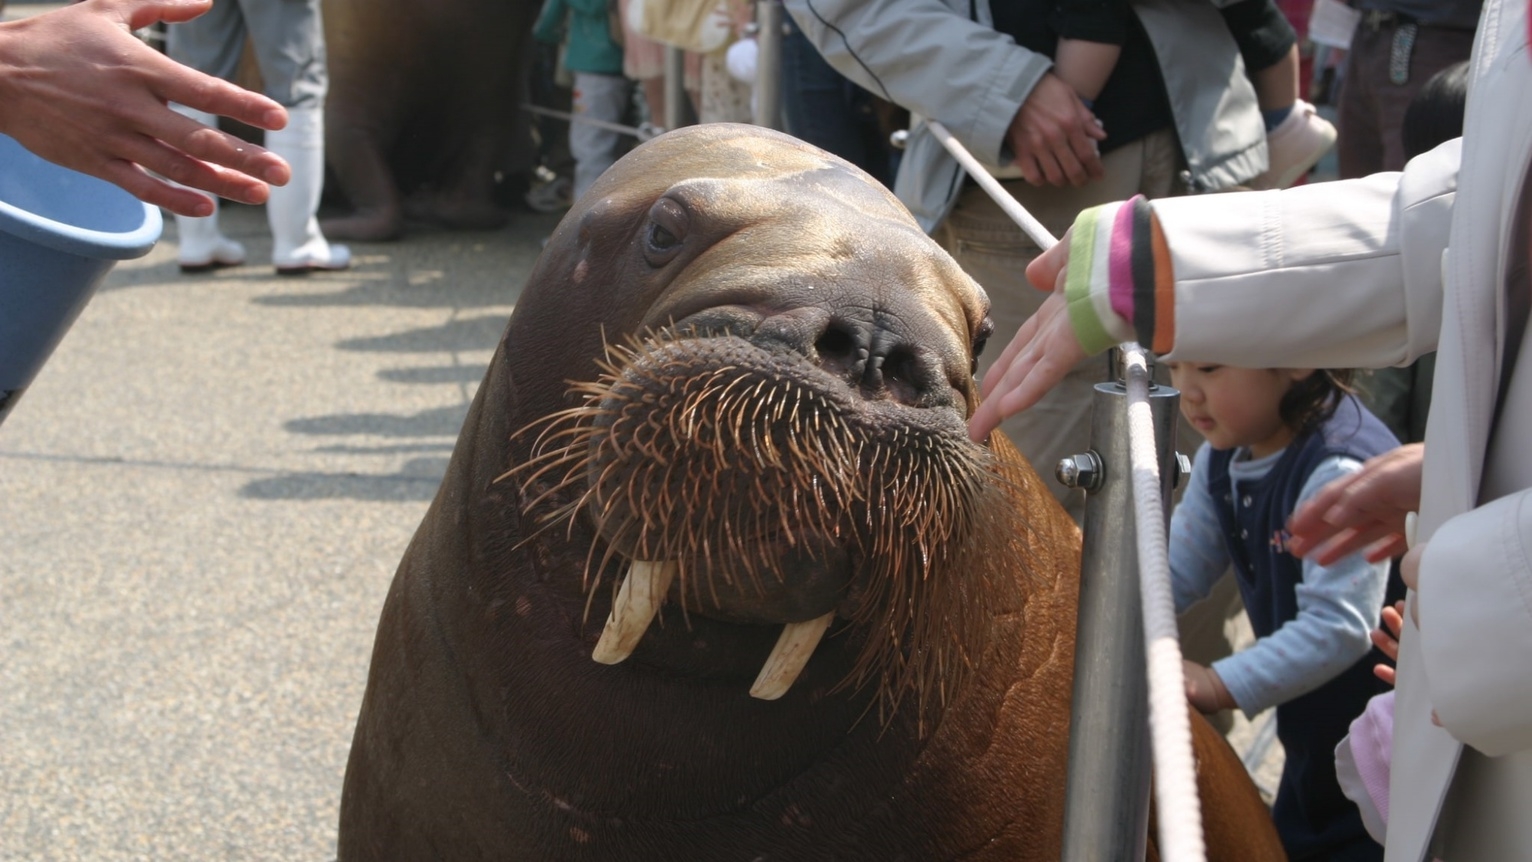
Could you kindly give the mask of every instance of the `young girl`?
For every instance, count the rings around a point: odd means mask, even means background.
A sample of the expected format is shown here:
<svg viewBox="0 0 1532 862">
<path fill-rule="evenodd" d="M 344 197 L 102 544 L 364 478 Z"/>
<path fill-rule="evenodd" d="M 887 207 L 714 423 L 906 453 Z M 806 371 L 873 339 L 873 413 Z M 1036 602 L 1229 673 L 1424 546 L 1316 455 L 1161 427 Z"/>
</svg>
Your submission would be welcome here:
<svg viewBox="0 0 1532 862">
<path fill-rule="evenodd" d="M 1171 521 L 1170 560 L 1177 611 L 1197 602 L 1232 567 L 1257 641 L 1248 648 L 1206 667 L 1187 662 L 1187 695 L 1203 713 L 1238 707 L 1250 717 L 1273 705 L 1286 760 L 1273 809 L 1273 818 L 1291 859 L 1382 859 L 1382 849 L 1367 835 L 1356 808 L 1342 793 L 1334 769 L 1334 748 L 1370 697 L 1387 687 L 1373 674 L 1370 636 L 1385 602 L 1404 594 L 1387 561 L 1374 564 L 1355 554 L 1327 566 L 1296 558 L 1288 552 L 1286 522 L 1297 505 L 1337 477 L 1356 471 L 1367 458 L 1398 446 L 1395 436 L 1348 392 L 1348 372 L 1306 369 L 1252 369 L 1171 361 L 1171 383 L 1180 390 L 1182 415 L 1207 438 L 1196 458 L 1189 486 Z"/>
</svg>

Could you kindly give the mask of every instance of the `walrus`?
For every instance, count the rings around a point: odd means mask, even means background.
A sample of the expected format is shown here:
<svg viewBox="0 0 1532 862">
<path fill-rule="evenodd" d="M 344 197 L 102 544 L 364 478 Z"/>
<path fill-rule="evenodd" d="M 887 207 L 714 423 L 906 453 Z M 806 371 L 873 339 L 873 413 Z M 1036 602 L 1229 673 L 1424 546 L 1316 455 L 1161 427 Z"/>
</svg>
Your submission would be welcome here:
<svg viewBox="0 0 1532 862">
<path fill-rule="evenodd" d="M 404 556 L 383 609 L 340 802 L 339 859 L 650 860 L 1057 860 L 1060 843 L 1081 535 L 1022 456 L 998 435 L 986 447 L 968 441 L 964 422 L 976 407 L 975 358 L 990 332 L 985 294 L 916 224 L 894 197 L 849 163 L 785 135 L 749 126 L 718 124 L 678 129 L 639 146 L 602 177 L 558 226 L 532 272 L 471 407 L 442 485 Z M 1267 811 L 1233 752 L 1203 721 L 1196 734 L 1211 859 L 1284 859 Z"/>
</svg>

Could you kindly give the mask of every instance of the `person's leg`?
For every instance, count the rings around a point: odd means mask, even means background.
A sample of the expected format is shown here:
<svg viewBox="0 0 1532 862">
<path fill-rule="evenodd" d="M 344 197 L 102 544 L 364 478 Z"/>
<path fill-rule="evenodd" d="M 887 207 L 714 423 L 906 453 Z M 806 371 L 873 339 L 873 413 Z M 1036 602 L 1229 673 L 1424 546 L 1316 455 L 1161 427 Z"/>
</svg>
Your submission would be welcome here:
<svg viewBox="0 0 1532 862">
<path fill-rule="evenodd" d="M 286 159 L 292 169 L 292 179 L 283 187 L 273 187 L 266 209 L 273 240 L 272 262 L 280 275 L 300 275 L 316 270 L 335 270 L 349 268 L 351 257 L 348 247 L 328 243 L 316 218 L 324 181 L 324 106 L 328 85 L 328 69 L 319 0 L 282 0 L 278 2 L 241 1 L 266 94 L 289 109 L 289 125 L 266 134 L 266 147 Z"/>
<path fill-rule="evenodd" d="M 856 104 L 852 102 L 853 85 L 825 61 L 789 15 L 782 45 L 781 62 L 783 109 L 788 133 L 846 159 L 886 182 L 888 178 L 886 153 L 867 151 L 864 127 L 870 115 L 865 99 Z"/>
<path fill-rule="evenodd" d="M 1298 80 L 1299 60 L 1296 31 L 1273 0 L 1241 0 L 1219 9 L 1244 62 L 1247 73 L 1256 89 L 1260 108 L 1263 112 L 1286 109 L 1293 106 L 1298 98 Z"/>
<path fill-rule="evenodd" d="M 1383 77 L 1376 78 L 1376 98 L 1383 155 L 1380 170 L 1393 171 L 1402 169 L 1408 160 L 1404 147 L 1402 133 L 1404 116 L 1419 90 L 1439 71 L 1468 58 L 1472 48 L 1473 36 L 1471 31 L 1419 26 L 1414 37 L 1413 49 L 1409 52 L 1408 71 L 1403 84 L 1388 78 L 1386 68 Z"/>
<path fill-rule="evenodd" d="M 1300 62 L 1298 46 L 1294 44 L 1277 62 L 1263 69 L 1251 70 L 1250 77 L 1257 94 L 1258 105 L 1263 114 L 1273 111 L 1284 111 L 1292 108 L 1297 103 L 1299 96 L 1299 68 Z"/>
<path fill-rule="evenodd" d="M 246 32 L 245 23 L 239 5 L 232 3 L 214 3 L 205 13 L 189 20 L 168 25 L 166 29 L 166 53 L 171 59 L 204 73 L 231 81 L 236 74 L 243 50 Z"/>
<path fill-rule="evenodd" d="M 1389 139 L 1397 135 L 1403 112 L 1391 123 L 1386 116 L 1385 93 L 1392 85 L 1388 79 L 1388 59 L 1393 50 L 1394 28 L 1385 24 L 1377 27 L 1363 19 L 1353 35 L 1341 79 L 1341 92 L 1336 101 L 1336 113 L 1341 129 L 1341 141 L 1337 150 L 1342 179 L 1358 178 L 1385 170 L 1385 152 Z"/>
<path fill-rule="evenodd" d="M 236 74 L 245 38 L 244 22 L 236 5 L 219 3 L 202 15 L 188 21 L 169 25 L 166 32 L 166 53 L 173 59 L 192 68 L 229 80 Z M 244 263 L 247 254 L 241 244 L 223 235 L 219 227 L 219 199 L 213 196 L 214 212 L 205 218 L 176 215 L 178 264 L 183 273 L 199 273 Z M 215 115 L 178 104 L 171 104 L 173 110 L 207 126 L 217 127 L 218 119 Z"/>
<path fill-rule="evenodd" d="M 576 201 L 586 193 L 600 175 L 616 161 L 621 138 L 620 133 L 575 119 L 570 125 L 570 148 L 576 161 L 573 194 Z M 614 123 L 620 122 L 630 94 L 630 84 L 623 76 L 575 72 L 574 113 L 576 117 L 588 117 Z"/>
<path fill-rule="evenodd" d="M 1309 104 L 1299 99 L 1300 85 L 1299 75 L 1300 61 L 1296 31 L 1273 0 L 1243 0 L 1220 10 L 1240 53 L 1255 89 L 1266 130 L 1269 165 L 1267 170 L 1247 183 L 1255 189 L 1285 188 L 1299 181 L 1336 143 L 1337 130 Z"/>
</svg>

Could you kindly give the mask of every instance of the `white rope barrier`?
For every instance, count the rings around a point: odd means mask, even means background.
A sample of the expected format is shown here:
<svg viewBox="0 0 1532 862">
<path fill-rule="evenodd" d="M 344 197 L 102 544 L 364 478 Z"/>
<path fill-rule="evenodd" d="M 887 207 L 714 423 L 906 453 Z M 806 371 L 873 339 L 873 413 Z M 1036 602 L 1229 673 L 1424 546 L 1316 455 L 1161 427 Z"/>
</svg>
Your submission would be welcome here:
<svg viewBox="0 0 1532 862">
<path fill-rule="evenodd" d="M 1159 847 L 1162 859 L 1178 862 L 1206 859 L 1180 647 L 1171 587 L 1161 479 L 1151 410 L 1148 401 L 1149 375 L 1145 350 L 1135 343 L 1123 345 L 1127 390 L 1130 455 L 1149 692 L 1149 720 L 1155 769 L 1154 786 L 1158 805 Z"/>
<path fill-rule="evenodd" d="M 1181 654 L 1169 576 L 1168 550 L 1159 468 L 1148 390 L 1150 382 L 1145 349 L 1135 343 L 1122 344 L 1125 360 L 1130 456 L 1149 689 L 1149 718 L 1158 819 L 1160 857 L 1168 862 L 1203 862 L 1205 850 Z M 934 136 L 1020 228 L 1044 251 L 1058 242 L 938 121 L 925 121 Z"/>
<path fill-rule="evenodd" d="M 951 134 L 942 123 L 932 120 L 926 120 L 926 125 L 937 139 L 1018 226 L 1043 250 L 1050 248 L 1058 242 L 1047 229 L 1004 189 L 982 164 L 977 161 Z"/>
<path fill-rule="evenodd" d="M 586 115 L 556 110 L 523 102 L 521 109 L 532 114 L 551 117 L 569 122 L 582 123 L 637 138 L 640 142 L 644 142 L 666 131 L 649 123 L 634 127 L 608 121 Z"/>
</svg>

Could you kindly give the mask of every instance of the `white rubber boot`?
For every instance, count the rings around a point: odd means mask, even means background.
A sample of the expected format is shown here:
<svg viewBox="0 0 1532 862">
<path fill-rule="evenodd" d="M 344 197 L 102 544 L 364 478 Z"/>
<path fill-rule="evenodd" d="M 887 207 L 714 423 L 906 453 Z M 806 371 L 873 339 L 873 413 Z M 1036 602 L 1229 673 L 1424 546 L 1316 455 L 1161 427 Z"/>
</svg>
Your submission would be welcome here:
<svg viewBox="0 0 1532 862">
<path fill-rule="evenodd" d="M 243 264 L 246 259 L 245 249 L 241 244 L 223 235 L 218 226 L 218 198 L 214 196 L 214 212 L 208 217 L 175 216 L 178 238 L 178 261 L 182 272 L 189 273 L 207 272 L 218 268 Z M 216 128 L 217 119 L 214 115 L 177 104 L 172 108 L 184 116 Z"/>
<path fill-rule="evenodd" d="M 351 252 L 345 245 L 331 245 L 322 234 L 316 215 L 324 178 L 323 113 L 321 108 L 288 108 L 289 122 L 284 129 L 266 132 L 265 147 L 285 159 L 291 167 L 291 181 L 285 186 L 273 186 L 266 207 L 273 240 L 273 263 L 279 275 L 299 275 L 318 270 L 343 270 L 350 266 Z"/>
</svg>

